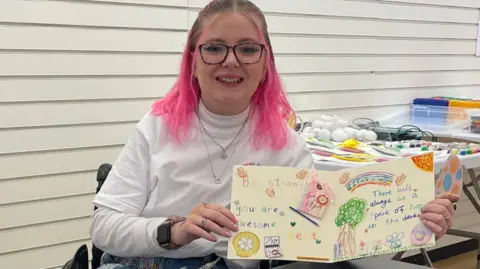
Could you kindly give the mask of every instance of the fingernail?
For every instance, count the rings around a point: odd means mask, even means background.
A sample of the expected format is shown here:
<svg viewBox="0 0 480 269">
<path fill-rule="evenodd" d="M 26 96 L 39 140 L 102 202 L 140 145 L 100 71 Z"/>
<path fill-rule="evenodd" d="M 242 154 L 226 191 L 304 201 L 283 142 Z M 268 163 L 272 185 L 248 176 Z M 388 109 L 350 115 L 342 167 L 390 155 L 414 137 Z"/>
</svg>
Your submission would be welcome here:
<svg viewBox="0 0 480 269">
<path fill-rule="evenodd" d="M 225 235 L 228 237 L 232 236 L 231 235 L 231 233 L 227 231 L 226 230 Z"/>
<path fill-rule="evenodd" d="M 237 231 L 239 230 L 239 227 L 236 225 L 234 225 L 234 230 Z"/>
<path fill-rule="evenodd" d="M 211 236 L 211 241 L 214 242 L 218 242 L 218 238 L 217 238 L 213 236 Z"/>
</svg>

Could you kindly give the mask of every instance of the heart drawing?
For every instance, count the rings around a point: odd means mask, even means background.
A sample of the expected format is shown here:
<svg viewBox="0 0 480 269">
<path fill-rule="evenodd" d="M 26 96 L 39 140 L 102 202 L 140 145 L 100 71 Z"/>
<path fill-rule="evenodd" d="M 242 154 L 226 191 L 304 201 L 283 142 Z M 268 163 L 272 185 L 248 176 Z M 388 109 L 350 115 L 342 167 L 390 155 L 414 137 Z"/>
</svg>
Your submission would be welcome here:
<svg viewBox="0 0 480 269">
<path fill-rule="evenodd" d="M 289 223 L 291 224 L 290 225 L 293 227 L 295 227 L 296 223 L 297 222 L 293 221 Z"/>
</svg>

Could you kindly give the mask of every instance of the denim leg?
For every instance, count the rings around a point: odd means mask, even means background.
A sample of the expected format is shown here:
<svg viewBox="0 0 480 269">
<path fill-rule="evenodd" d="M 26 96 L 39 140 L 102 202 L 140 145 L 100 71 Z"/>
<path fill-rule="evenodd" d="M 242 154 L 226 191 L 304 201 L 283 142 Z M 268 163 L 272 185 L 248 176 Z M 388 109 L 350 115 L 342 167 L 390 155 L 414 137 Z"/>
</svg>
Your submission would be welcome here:
<svg viewBox="0 0 480 269">
<path fill-rule="evenodd" d="M 160 269 L 228 269 L 224 262 L 217 262 L 203 258 L 186 258 L 182 259 L 164 258 L 160 257 L 156 258 L 120 258 L 105 254 L 102 258 L 102 265 L 97 269 L 147 269 L 151 268 Z"/>
<path fill-rule="evenodd" d="M 96 269 L 131 269 L 130 267 L 122 265 L 123 264 L 117 264 L 109 263 L 111 264 L 107 264 L 99 265 L 101 266 Z"/>
</svg>

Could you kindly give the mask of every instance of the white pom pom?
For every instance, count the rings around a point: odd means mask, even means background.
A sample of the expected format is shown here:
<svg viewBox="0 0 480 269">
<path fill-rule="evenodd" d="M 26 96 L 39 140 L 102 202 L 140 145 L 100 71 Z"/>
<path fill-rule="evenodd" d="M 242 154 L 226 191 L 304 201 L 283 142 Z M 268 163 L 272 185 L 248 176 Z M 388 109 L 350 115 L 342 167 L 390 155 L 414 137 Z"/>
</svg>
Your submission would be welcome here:
<svg viewBox="0 0 480 269">
<path fill-rule="evenodd" d="M 303 128 L 302 133 L 309 133 L 313 132 L 313 128 L 311 126 L 307 126 Z"/>
<path fill-rule="evenodd" d="M 355 138 L 356 136 L 356 140 L 360 141 L 364 141 L 365 137 L 365 132 L 367 131 L 363 130 L 360 130 L 356 133 Z"/>
<path fill-rule="evenodd" d="M 319 139 L 327 140 L 331 140 L 332 136 L 332 134 L 329 130 L 325 129 L 322 129 L 318 130 L 318 132 L 315 132 L 315 137 Z"/>
<path fill-rule="evenodd" d="M 336 129 L 332 134 L 332 139 L 337 142 L 342 142 L 348 139 L 348 135 L 341 129 Z"/>
<path fill-rule="evenodd" d="M 348 135 L 348 139 L 354 139 L 355 137 L 355 133 L 356 135 L 357 130 L 350 127 L 345 127 L 347 128 L 343 128 L 343 131 Z"/>
<path fill-rule="evenodd" d="M 363 138 L 367 141 L 376 141 L 377 137 L 377 134 L 374 132 L 370 130 L 368 130 L 365 133 L 365 137 Z"/>
<path fill-rule="evenodd" d="M 325 122 L 320 120 L 316 120 L 312 122 L 312 128 L 320 128 L 320 129 L 325 127 Z"/>
</svg>

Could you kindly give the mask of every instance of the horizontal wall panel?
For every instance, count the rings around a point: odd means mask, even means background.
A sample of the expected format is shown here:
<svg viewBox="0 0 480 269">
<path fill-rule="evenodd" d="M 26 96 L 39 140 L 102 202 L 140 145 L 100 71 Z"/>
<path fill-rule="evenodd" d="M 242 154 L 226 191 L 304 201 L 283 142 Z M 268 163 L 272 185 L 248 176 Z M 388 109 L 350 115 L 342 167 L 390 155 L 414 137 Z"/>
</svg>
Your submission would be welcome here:
<svg viewBox="0 0 480 269">
<path fill-rule="evenodd" d="M 80 173 L 70 174 L 51 175 L 33 178 L 18 180 L 0 181 L 0 205 L 8 203 L 22 202 L 26 201 L 72 195 L 84 193 L 94 192 L 97 186 L 96 177 L 96 172 L 84 172 Z M 28 190 L 35 190 L 33 191 L 26 191 Z"/>
<path fill-rule="evenodd" d="M 445 95 L 447 96 L 453 92 L 455 92 L 455 96 L 469 97 L 478 96 L 478 87 L 466 88 L 442 88 L 424 89 L 376 90 L 367 90 L 351 92 L 336 92 L 322 93 L 294 94 L 289 96 L 289 99 L 292 105 L 295 109 L 306 110 L 313 110 L 317 108 L 328 109 L 334 109 L 338 107 L 375 106 L 379 106 L 398 105 L 411 103 L 414 98 L 425 97 L 430 97 L 440 95 Z"/>
<path fill-rule="evenodd" d="M 395 20 L 406 20 L 429 21 L 448 22 L 471 23 L 478 23 L 478 10 L 470 9 L 450 9 L 442 7 L 426 6 L 415 6 L 398 4 L 373 1 L 372 2 L 356 1 L 327 1 L 305 0 L 300 0 L 293 2 L 287 1 L 256 0 L 255 3 L 265 12 L 286 13 L 347 17 L 376 18 Z M 189 7 L 202 8 L 211 0 L 190 0 Z"/>
<path fill-rule="evenodd" d="M 66 50 L 85 51 L 113 51 L 136 52 L 167 52 L 182 53 L 187 36 L 185 32 L 161 32 L 134 30 L 92 29 L 85 29 L 54 27 L 8 26 L 0 27 L 0 36 L 13 36 L 0 44 L 0 49 L 16 49 Z M 390 54 L 394 53 L 409 54 L 465 54 L 471 50 L 471 46 L 475 47 L 476 27 L 462 26 L 468 31 L 457 31 L 462 37 L 472 39 L 467 41 L 415 40 L 403 40 L 399 39 L 387 40 L 372 38 L 356 38 L 354 43 L 350 38 L 313 37 L 271 36 L 273 46 L 277 53 L 368 53 Z M 351 25 L 357 29 L 369 29 L 379 26 L 368 25 L 361 27 Z M 338 29 L 339 27 L 333 25 L 328 29 Z M 457 32 L 452 30 L 440 32 L 444 33 Z M 312 24 L 306 23 L 317 29 L 321 29 Z M 285 25 L 299 25 L 294 22 Z M 404 29 L 416 29 L 414 26 L 410 27 Z M 360 46 L 353 46 L 356 44 L 364 44 Z M 309 29 L 294 27 L 297 29 Z M 368 31 L 362 32 L 368 35 Z M 430 31 L 434 35 L 436 31 Z M 50 38 L 42 38 L 47 35 Z M 446 38 L 455 38 L 451 36 Z"/>
<path fill-rule="evenodd" d="M 0 76 L 5 75 L 26 75 L 30 76 L 41 75 L 78 75 L 149 75 L 164 75 L 177 74 L 180 67 L 180 55 L 150 55 L 146 54 L 142 55 L 136 54 L 111 54 L 107 53 L 103 54 L 73 53 L 27 53 L 21 52 L 9 53 L 4 53 L 0 52 L 0 62 L 8 62 L 8 65 L 0 65 Z"/>
<path fill-rule="evenodd" d="M 0 230 L 7 228 L 12 228 L 17 226 L 39 224 L 44 222 L 59 221 L 71 218 L 76 218 L 82 216 L 89 216 L 93 211 L 93 202 L 94 195 L 85 195 L 76 197 L 45 201 L 35 202 L 36 203 L 21 204 L 9 206 L 0 206 L 0 214 L 2 217 L 0 220 Z"/>
<path fill-rule="evenodd" d="M 23 105 L 9 105 L 0 107 L 0 114 L 9 113 L 10 117 L 2 122 L 2 128 L 14 127 L 65 124 L 92 123 L 99 122 L 128 121 L 134 121 L 140 119 L 147 111 L 153 101 L 131 100 L 124 101 L 93 102 L 83 103 L 61 103 L 53 104 L 47 103 Z M 414 97 L 418 97 L 438 95 L 443 92 L 446 96 L 454 90 L 458 95 L 475 95 L 478 91 L 478 87 L 459 87 L 457 88 L 432 88 L 421 90 L 414 88 L 413 89 L 391 90 L 361 91 L 356 93 L 348 92 L 341 92 L 298 94 L 290 95 L 290 99 L 296 109 L 313 109 L 318 108 L 331 109 L 349 104 L 352 106 L 400 104 L 411 101 Z M 381 96 L 392 96 L 392 94 L 399 97 L 392 98 L 392 101 L 387 100 L 377 97 Z M 85 111 L 85 113 L 69 113 L 72 111 Z M 32 116 L 24 117 L 25 114 Z"/>
<path fill-rule="evenodd" d="M 401 88 L 434 87 L 456 86 L 465 85 L 477 85 L 479 97 L 480 95 L 480 70 L 478 71 L 435 72 L 403 73 L 385 73 L 375 74 L 367 73 L 345 74 L 332 75 L 328 74 L 318 75 L 320 74 L 286 74 L 281 77 L 287 91 L 292 93 L 297 92 L 335 91 L 348 90 L 382 89 Z"/>
<path fill-rule="evenodd" d="M 0 115 L 9 115 L 1 121 L 0 128 L 47 126 L 54 125 L 77 124 L 125 121 L 138 120 L 149 111 L 151 106 L 155 100 L 129 100 L 89 102 L 85 103 L 80 102 L 68 103 L 44 103 L 32 104 L 4 105 L 0 106 Z M 23 116 L 28 114 L 28 117 Z"/>
<path fill-rule="evenodd" d="M 0 169 L 0 180 L 7 178 L 11 179 L 19 177 L 25 177 L 47 175 L 51 174 L 62 173 L 86 171 L 90 171 L 98 168 L 103 163 L 114 163 L 123 147 L 117 145 L 116 147 L 87 149 L 52 152 L 24 154 L 20 156 L 16 155 L 12 156 L 0 156 L 0 162 L 3 167 L 8 167 L 8 169 Z M 15 218 L 0 218 L 0 224 L 3 220 L 8 221 L 14 221 Z M 33 207 L 34 203 L 28 205 L 24 205 L 26 208 Z M 6 216 L 2 214 L 0 216 Z"/>
<path fill-rule="evenodd" d="M 0 244 L 0 258 L 2 253 L 27 249 L 47 245 L 57 244 L 76 240 L 89 238 L 89 228 L 91 221 L 90 217 L 79 220 L 75 220 L 57 223 L 41 225 L 37 226 L 11 230 L 4 231 L 0 231 L 0 242 L 8 242 L 8 244 Z"/>
<path fill-rule="evenodd" d="M 0 53 L 0 62 L 8 62 L 10 65 L 0 65 L 0 76 L 36 76 L 47 75 L 51 76 L 74 75 L 116 76 L 125 75 L 135 75 L 142 76 L 149 75 L 178 74 L 180 59 L 180 55 L 165 55 L 103 54 L 21 53 Z M 480 70 L 480 62 L 475 57 L 457 56 L 404 56 L 400 57 L 394 56 L 340 56 L 336 57 L 326 56 L 287 56 L 276 54 L 276 65 L 282 73 L 330 72 L 412 71 L 457 70 Z"/>
<path fill-rule="evenodd" d="M 0 255 L 0 264 L 5 264 L 15 269 L 19 268 L 25 269 L 54 268 L 56 269 L 60 268 L 73 256 L 75 252 L 81 245 L 86 244 L 91 251 L 91 241 L 80 241 L 66 244 L 51 246 L 43 248 L 6 255 Z"/>
<path fill-rule="evenodd" d="M 480 85 L 480 65 L 476 65 L 479 71 L 431 72 L 403 73 L 381 73 L 377 74 L 365 73 L 341 74 L 314 74 L 327 70 L 328 66 L 323 66 L 319 57 L 277 57 L 276 61 L 279 66 L 279 71 L 283 73 L 281 77 L 288 92 L 344 90 L 390 88 L 396 88 L 467 85 Z M 169 77 L 107 78 L 64 78 L 0 79 L 0 89 L 6 89 L 0 92 L 0 102 L 17 102 L 71 100 L 84 100 L 130 98 L 150 98 L 154 99 L 165 95 L 175 82 L 175 76 Z M 298 64 L 298 68 L 291 67 L 288 62 Z M 296 74 L 290 72 L 303 72 L 312 74 Z"/>
<path fill-rule="evenodd" d="M 477 0 L 382 0 L 386 2 L 401 3 L 417 4 L 430 5 L 436 5 L 452 7 L 458 7 L 475 8 L 479 8 L 480 6 L 480 2 Z"/>
<path fill-rule="evenodd" d="M 89 0 L 87 1 L 94 2 L 102 3 L 121 4 L 131 4 L 142 5 L 163 6 L 186 7 L 187 7 L 187 4 L 188 0 L 160 0 L 162 1 L 156 0 Z"/>
<path fill-rule="evenodd" d="M 406 71 L 410 72 L 419 71 L 438 71 L 461 70 L 480 70 L 480 61 L 474 57 L 458 56 L 383 56 L 379 57 L 365 56 L 341 56 L 337 57 L 319 56 L 277 56 L 275 59 L 277 67 L 281 73 L 285 73 L 326 72 L 330 73 L 335 72 L 387 72 Z"/>
<path fill-rule="evenodd" d="M 0 36 L 9 36 L 0 43 L 0 49 L 23 50 L 21 49 L 36 50 L 64 50 L 87 51 L 120 51 L 143 52 L 167 52 L 178 53 L 183 52 L 183 48 L 187 38 L 186 32 L 157 31 L 106 29 L 82 28 L 23 26 L 14 25 L 0 27 Z"/>
<path fill-rule="evenodd" d="M 5 102 L 24 102 L 45 101 L 68 100 L 103 99 L 132 98 L 155 98 L 164 96 L 174 85 L 176 77 L 173 75 L 169 77 L 132 77 L 76 78 L 18 78 L 12 79 L 8 78 L 0 79 L 0 103 Z"/>
<path fill-rule="evenodd" d="M 172 29 L 182 30 L 186 29 L 187 17 L 187 13 L 185 9 L 177 9 L 146 6 L 131 6 L 104 4 L 89 4 L 84 2 L 62 1 L 0 1 L 0 22 L 17 23 L 49 24 L 82 26 L 97 27 L 125 27 L 130 28 L 134 27 L 143 28 Z"/>
<path fill-rule="evenodd" d="M 301 34 L 306 35 L 310 34 L 321 35 L 371 36 L 384 37 L 432 38 L 467 39 L 475 39 L 477 34 L 477 26 L 473 24 L 443 24 L 400 21 L 386 21 L 366 19 L 348 19 L 336 17 L 312 17 L 292 16 L 276 14 L 277 15 L 266 15 L 270 35 L 281 34 Z M 188 18 L 188 26 L 192 26 L 198 14 L 198 11 L 189 11 Z"/>
<path fill-rule="evenodd" d="M 474 55 L 476 47 L 476 41 L 446 41 L 426 40 L 422 41 L 416 40 L 401 40 L 399 39 L 385 40 L 373 38 L 328 38 L 308 37 L 272 36 L 271 40 L 275 53 L 312 54 L 390 54 L 444 54 L 467 55 Z"/>
<path fill-rule="evenodd" d="M 134 121 L 140 119 L 148 110 L 154 100 L 122 100 L 120 101 L 103 101 L 83 103 L 44 103 L 24 105 L 10 105 L 0 106 L 0 114 L 9 115 L 2 123 L 1 128 L 6 128 L 32 126 L 45 126 L 65 124 L 95 123 L 121 121 Z M 378 90 L 368 96 L 366 91 L 361 91 L 355 94 L 348 92 L 344 93 L 340 92 L 324 93 L 299 94 L 291 95 L 291 100 L 297 109 L 314 109 L 315 107 L 326 108 L 333 108 L 350 103 L 354 106 L 359 105 L 375 105 L 379 102 L 388 101 L 377 97 L 381 94 L 388 97 L 392 92 L 396 92 L 402 100 L 409 102 L 415 97 L 439 95 L 441 91 L 447 95 L 452 92 L 453 88 L 433 88 L 421 90 L 415 88 L 407 90 Z M 471 87 L 460 87 L 454 91 L 459 94 L 475 95 L 478 91 L 478 87 L 473 86 Z M 71 111 L 84 111 L 84 113 L 71 113 Z M 399 101 L 387 104 L 398 104 Z M 28 118 L 22 115 L 30 115 Z M 424 95 L 417 96 L 419 93 Z M 304 101 L 298 101 L 299 98 Z"/>
<path fill-rule="evenodd" d="M 133 131 L 135 124 L 140 118 L 131 122 L 100 125 L 85 126 L 85 125 L 48 128 L 16 129 L 0 131 L 0 155 L 8 153 L 16 153 L 63 149 L 87 147 L 95 147 L 109 145 L 117 145 L 124 144 Z M 13 143 L 10 141 L 24 141 L 21 143 Z M 2 197 L 0 194 L 0 202 Z"/>
<path fill-rule="evenodd" d="M 343 118 L 348 121 L 352 120 L 359 117 L 365 117 L 380 120 L 382 115 L 387 115 L 401 111 L 409 108 L 409 105 L 387 106 L 381 106 L 377 107 L 373 106 L 365 107 L 349 107 L 345 104 L 342 108 L 332 109 L 327 109 L 317 108 L 313 110 L 307 110 L 303 109 L 297 110 L 297 115 L 301 117 L 305 121 L 309 121 L 317 119 L 323 114 L 332 116 L 335 115 Z"/>
<path fill-rule="evenodd" d="M 476 25 L 454 24 L 440 24 L 412 22 L 386 21 L 367 20 L 357 19 L 358 20 L 336 18 L 288 16 L 270 15 L 267 19 L 270 34 L 298 34 L 335 35 L 358 36 L 398 37 L 421 38 L 476 39 Z"/>
</svg>

